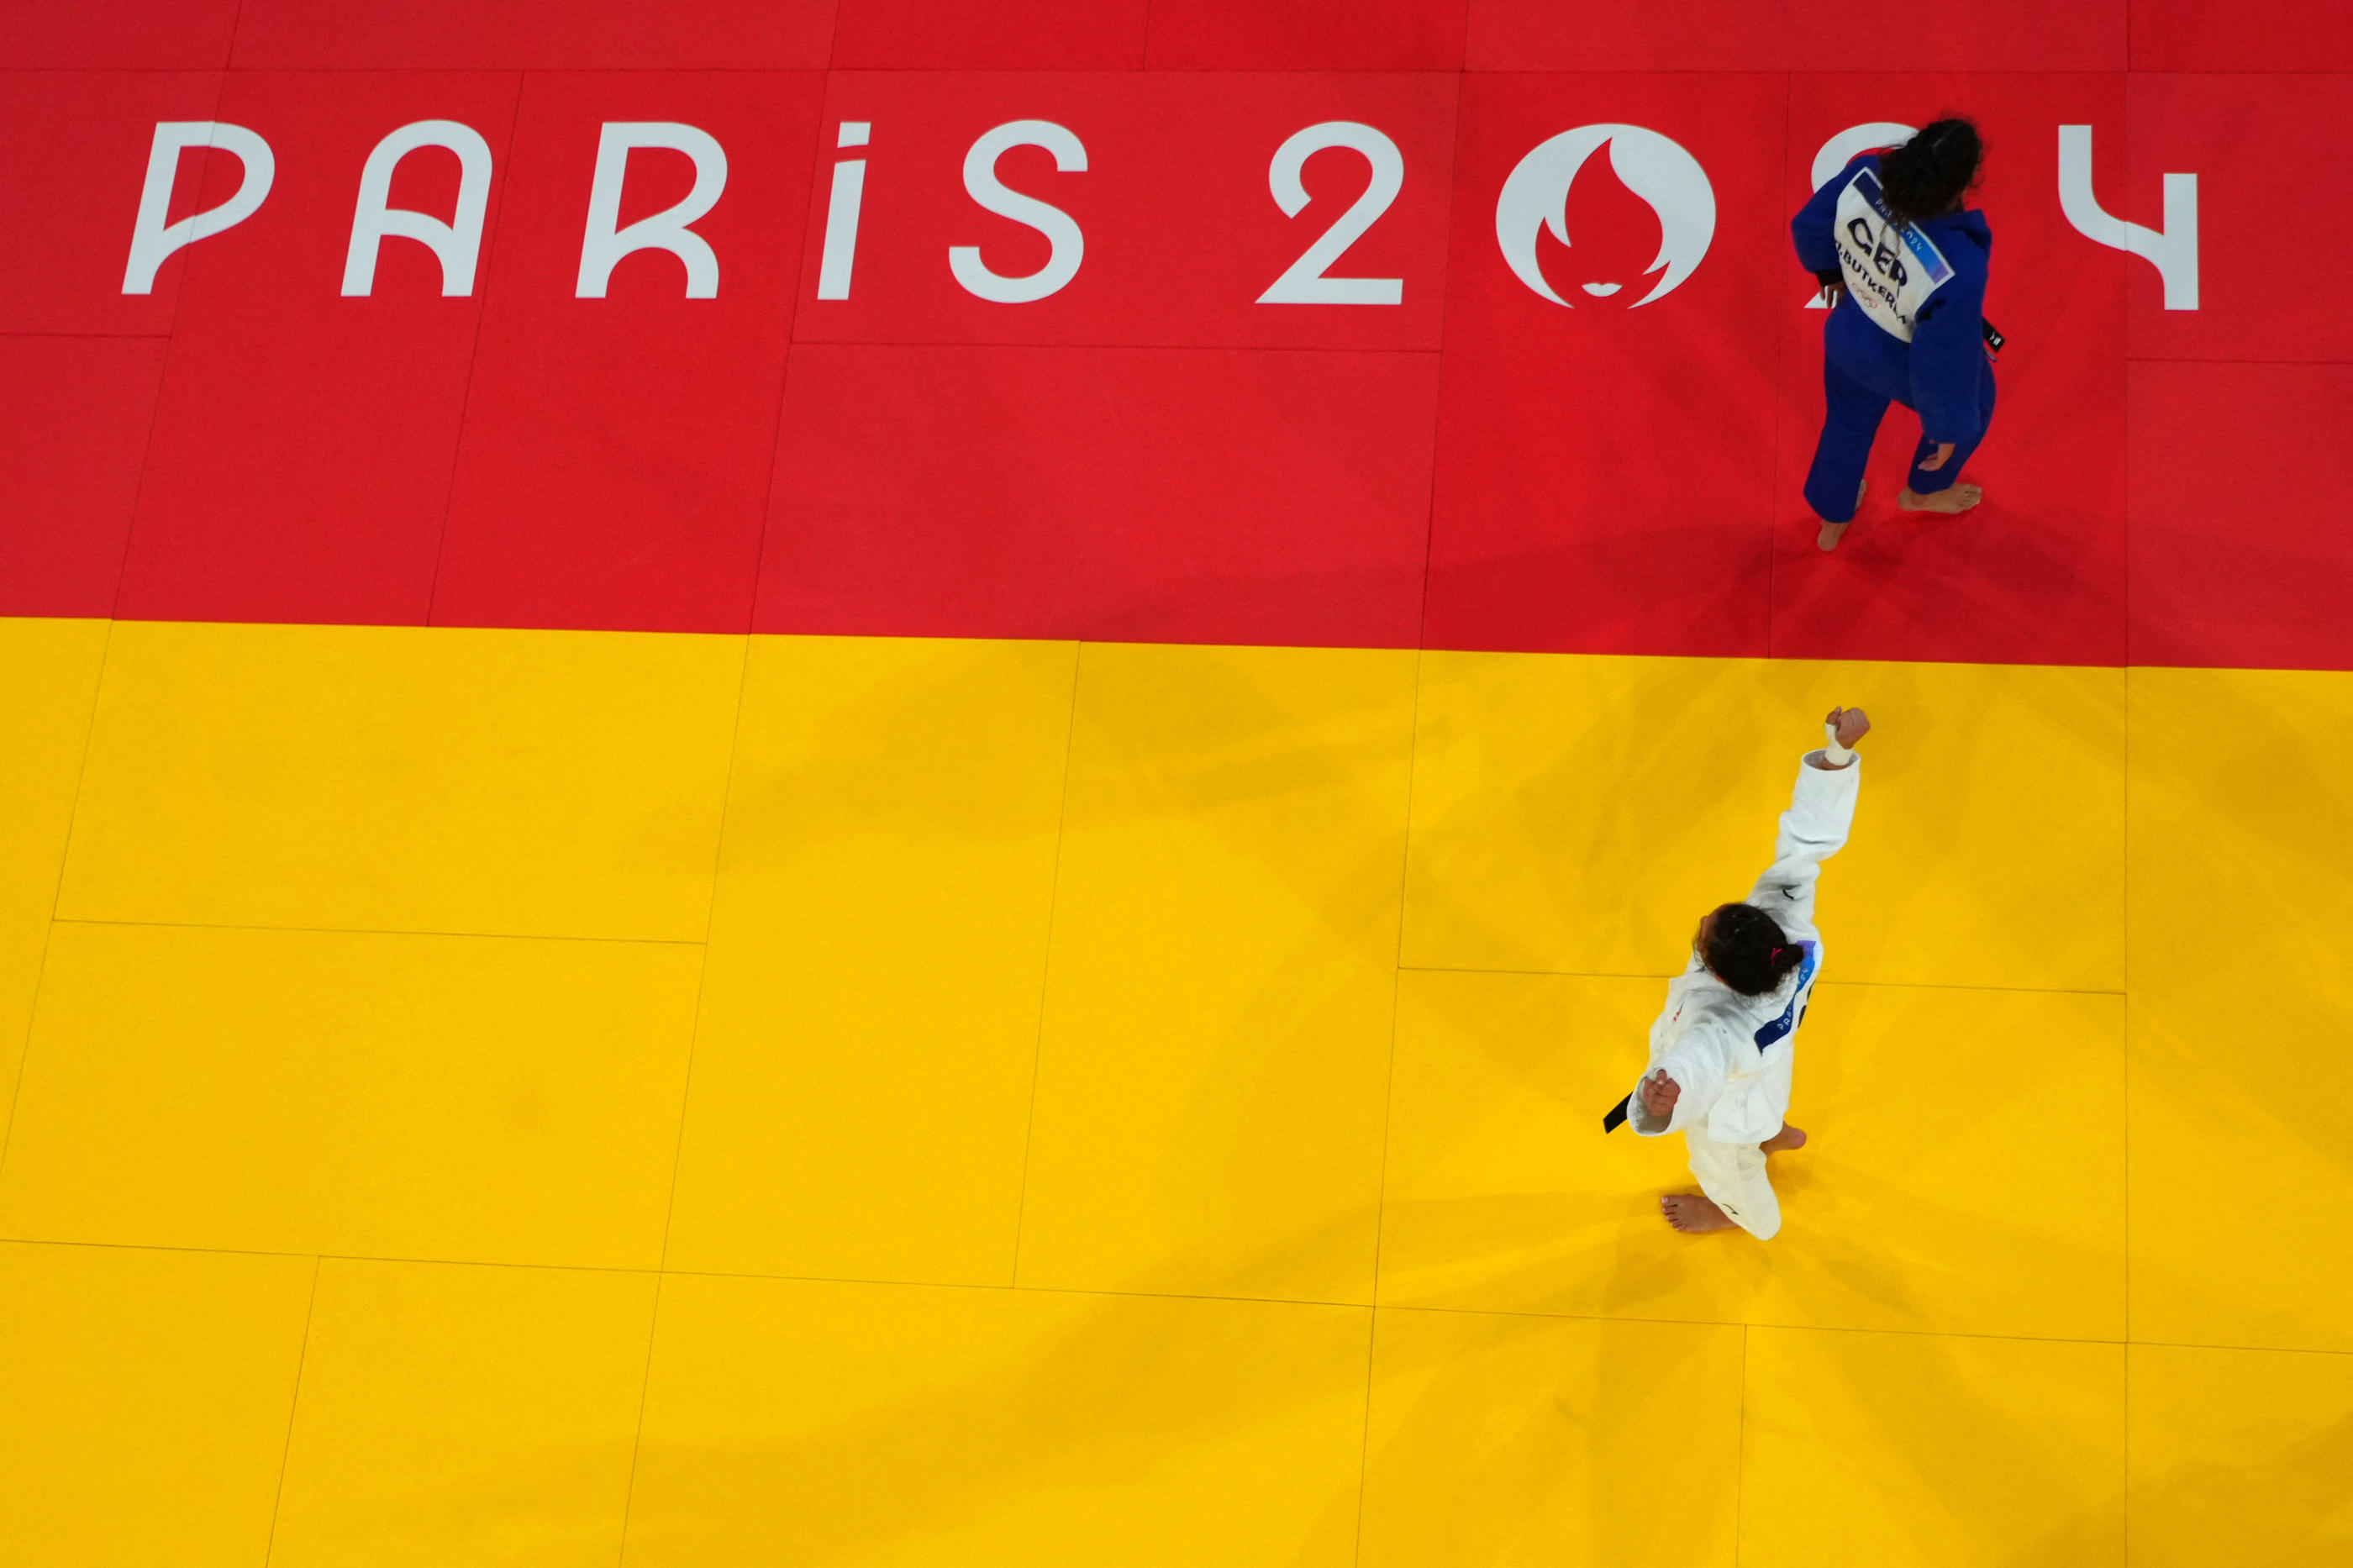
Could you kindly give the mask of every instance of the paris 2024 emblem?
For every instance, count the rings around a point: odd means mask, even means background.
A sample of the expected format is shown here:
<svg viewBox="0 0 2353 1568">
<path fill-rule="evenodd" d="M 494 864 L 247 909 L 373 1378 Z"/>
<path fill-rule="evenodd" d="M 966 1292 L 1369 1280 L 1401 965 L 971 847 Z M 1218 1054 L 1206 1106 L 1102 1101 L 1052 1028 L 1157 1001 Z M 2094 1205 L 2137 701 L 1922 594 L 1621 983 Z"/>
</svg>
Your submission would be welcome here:
<svg viewBox="0 0 2353 1568">
<path fill-rule="evenodd" d="M 1662 273 L 1635 308 L 1656 301 L 1682 284 L 1700 264 L 1711 243 L 1715 223 L 1715 204 L 1711 184 L 1701 164 L 1679 143 L 1646 127 L 1597 123 L 1562 132 L 1535 146 L 1519 163 L 1504 184 L 1496 207 L 1496 237 L 1504 259 L 1520 280 L 1539 296 L 1567 308 L 1571 303 L 1554 290 L 1537 262 L 1538 228 L 1546 226 L 1564 247 L 1572 245 L 1566 220 L 1566 203 L 1572 183 L 1591 154 L 1607 143 L 1612 170 L 1628 189 L 1651 205 L 1661 224 L 1662 242 L 1658 255 L 1644 274 Z M 1599 298 L 1617 292 L 1621 285 L 1610 279 L 1583 283 L 1584 290 Z"/>
</svg>

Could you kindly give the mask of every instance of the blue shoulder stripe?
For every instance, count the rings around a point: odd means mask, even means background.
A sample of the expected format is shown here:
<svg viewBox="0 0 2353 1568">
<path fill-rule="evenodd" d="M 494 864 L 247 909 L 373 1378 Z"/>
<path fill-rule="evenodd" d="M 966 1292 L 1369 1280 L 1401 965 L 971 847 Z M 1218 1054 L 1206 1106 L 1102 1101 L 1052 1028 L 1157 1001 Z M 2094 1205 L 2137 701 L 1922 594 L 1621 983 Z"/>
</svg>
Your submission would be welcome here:
<svg viewBox="0 0 2353 1568">
<path fill-rule="evenodd" d="M 1804 956 L 1799 973 L 1799 982 L 1788 1005 L 1780 1015 L 1757 1029 L 1754 1037 L 1757 1047 L 1761 1052 L 1776 1042 L 1790 1035 L 1802 1018 L 1804 1003 L 1819 965 L 1819 943 L 1801 942 Z"/>
</svg>

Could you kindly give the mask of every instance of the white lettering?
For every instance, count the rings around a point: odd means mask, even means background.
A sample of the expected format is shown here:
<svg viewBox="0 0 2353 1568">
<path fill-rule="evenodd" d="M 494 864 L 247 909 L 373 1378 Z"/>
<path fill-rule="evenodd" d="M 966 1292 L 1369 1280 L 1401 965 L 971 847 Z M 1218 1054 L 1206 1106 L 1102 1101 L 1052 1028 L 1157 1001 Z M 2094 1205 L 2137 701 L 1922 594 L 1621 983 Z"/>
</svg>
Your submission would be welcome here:
<svg viewBox="0 0 2353 1568">
<path fill-rule="evenodd" d="M 2164 227 L 2158 231 L 2112 216 L 2101 206 L 2092 188 L 2093 128 L 2087 124 L 2059 126 L 2059 193 L 2063 214 L 2072 225 L 2094 242 L 2144 258 L 2158 268 L 2163 289 L 2163 309 L 2197 310 L 2200 298 L 2197 174 L 2168 173 L 2163 174 Z"/>
<path fill-rule="evenodd" d="M 725 186 L 728 162 L 720 144 L 705 132 L 689 125 L 666 122 L 606 122 L 602 129 L 575 292 L 578 298 L 605 298 L 611 271 L 621 258 L 639 249 L 663 249 L 679 258 L 687 270 L 686 299 L 715 299 L 719 281 L 719 264 L 708 243 L 690 227 L 714 206 Z M 684 153 L 692 160 L 696 178 L 688 196 L 673 206 L 621 228 L 617 227 L 628 153 L 636 148 L 659 148 Z"/>
<path fill-rule="evenodd" d="M 860 159 L 838 162 L 834 166 L 817 297 L 821 300 L 848 300 L 849 293 L 862 198 L 862 189 L 866 161 Z M 871 123 L 843 121 L 838 131 L 838 148 L 868 146 Z"/>
<path fill-rule="evenodd" d="M 409 237 L 427 246 L 440 261 L 443 297 L 465 297 L 472 292 L 492 171 L 492 155 L 484 139 L 469 126 L 450 121 L 423 121 L 404 126 L 384 138 L 371 153 L 364 168 L 341 292 L 347 297 L 371 295 L 380 244 L 387 237 Z M 446 224 L 417 212 L 387 206 L 396 165 L 409 153 L 428 145 L 453 151 L 460 163 L 460 184 L 452 222 Z"/>
<path fill-rule="evenodd" d="M 182 247 L 235 226 L 260 208 L 274 180 L 274 156 L 266 141 L 248 129 L 218 121 L 157 122 L 122 287 L 124 294 L 151 294 L 157 271 L 167 258 Z M 181 153 L 189 147 L 216 147 L 238 157 L 244 173 L 237 191 L 219 205 L 169 224 L 165 223 Z"/>
<path fill-rule="evenodd" d="M 996 302 L 1029 303 L 1057 292 L 1074 278 L 1083 258 L 1083 236 L 1078 225 L 1059 208 L 1007 188 L 996 178 L 995 164 L 1003 153 L 1016 146 L 1038 146 L 1052 153 L 1059 172 L 1085 172 L 1087 164 L 1084 146 L 1071 132 L 1054 122 L 1032 120 L 1010 122 L 993 129 L 974 143 L 964 162 L 965 189 L 982 208 L 1039 230 L 1048 237 L 1051 248 L 1046 267 L 1028 277 L 1004 278 L 987 268 L 976 247 L 952 247 L 949 253 L 951 270 L 957 282 L 975 296 Z"/>
<path fill-rule="evenodd" d="M 1300 175 L 1308 158 L 1319 151 L 1342 147 L 1361 153 L 1372 167 L 1368 185 L 1358 200 L 1257 300 L 1261 303 L 1400 305 L 1403 284 L 1401 279 L 1330 278 L 1324 274 L 1384 214 L 1402 188 L 1404 168 L 1403 156 L 1392 140 L 1377 129 L 1358 122 L 1328 121 L 1297 132 L 1279 147 L 1269 168 L 1270 191 L 1286 216 L 1295 217 L 1310 201 Z"/>
</svg>

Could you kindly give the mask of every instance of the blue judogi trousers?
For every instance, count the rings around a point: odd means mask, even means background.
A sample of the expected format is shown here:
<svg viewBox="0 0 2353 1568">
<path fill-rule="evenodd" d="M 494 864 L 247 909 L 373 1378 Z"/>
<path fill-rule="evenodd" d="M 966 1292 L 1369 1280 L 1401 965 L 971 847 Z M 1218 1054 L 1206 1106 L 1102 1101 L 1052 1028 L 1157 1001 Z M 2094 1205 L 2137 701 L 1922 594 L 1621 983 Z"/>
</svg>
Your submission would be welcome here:
<svg viewBox="0 0 2353 1568">
<path fill-rule="evenodd" d="M 1847 373 L 1826 353 L 1824 376 L 1827 403 L 1827 417 L 1803 492 L 1810 509 L 1826 522 L 1849 522 L 1856 513 L 1858 493 L 1876 432 L 1891 401 L 1915 407 L 1907 394 L 1880 390 Z M 1979 358 L 1979 420 L 1977 436 L 1957 444 L 1949 458 L 1936 471 L 1925 471 L 1917 465 L 1934 453 L 1936 444 L 1924 436 L 1915 451 L 1907 483 L 1915 494 L 1931 494 L 1953 485 L 1989 429 L 1997 395 L 1992 364 Z"/>
</svg>

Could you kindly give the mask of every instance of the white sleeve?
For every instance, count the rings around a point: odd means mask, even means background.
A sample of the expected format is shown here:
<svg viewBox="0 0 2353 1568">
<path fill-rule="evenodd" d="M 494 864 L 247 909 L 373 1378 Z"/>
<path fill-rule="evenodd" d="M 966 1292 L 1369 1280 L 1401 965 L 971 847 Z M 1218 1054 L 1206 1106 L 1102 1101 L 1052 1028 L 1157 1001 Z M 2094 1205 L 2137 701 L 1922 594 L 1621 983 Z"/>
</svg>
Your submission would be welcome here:
<svg viewBox="0 0 2353 1568">
<path fill-rule="evenodd" d="M 1821 863 L 1846 845 L 1858 797 L 1862 759 L 1858 756 L 1843 768 L 1832 769 L 1814 765 L 1822 753 L 1818 749 L 1802 759 L 1789 807 L 1781 815 L 1773 866 L 1758 879 L 1747 901 L 1773 915 L 1789 935 L 1802 939 L 1814 935 L 1814 899 Z"/>
<path fill-rule="evenodd" d="M 1653 1117 L 1642 1102 L 1639 1082 L 1629 1102 L 1629 1122 L 1640 1135 L 1657 1136 L 1680 1131 L 1703 1121 L 1720 1098 L 1729 1076 L 1723 1029 L 1711 1020 L 1695 1020 L 1650 1070 L 1664 1070 L 1681 1092 L 1670 1118 Z"/>
</svg>

